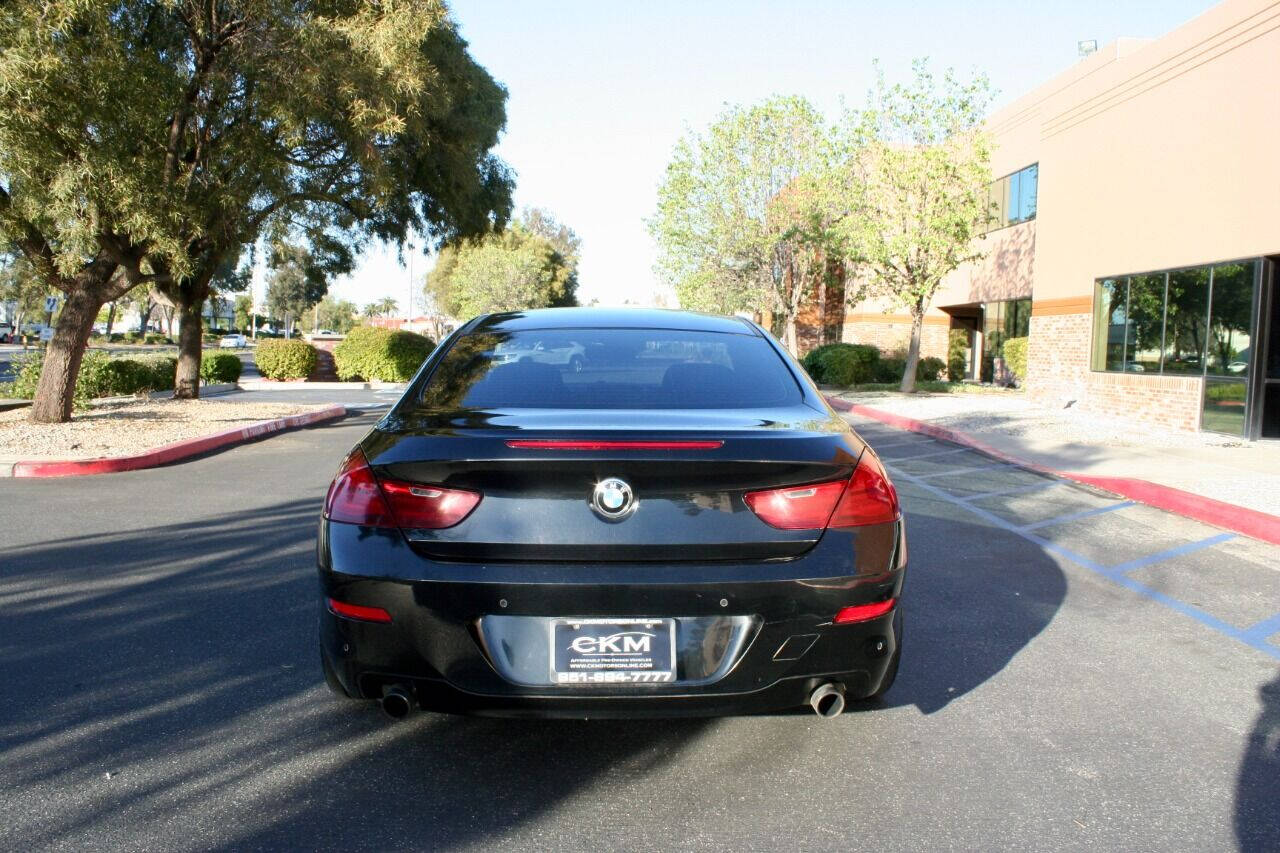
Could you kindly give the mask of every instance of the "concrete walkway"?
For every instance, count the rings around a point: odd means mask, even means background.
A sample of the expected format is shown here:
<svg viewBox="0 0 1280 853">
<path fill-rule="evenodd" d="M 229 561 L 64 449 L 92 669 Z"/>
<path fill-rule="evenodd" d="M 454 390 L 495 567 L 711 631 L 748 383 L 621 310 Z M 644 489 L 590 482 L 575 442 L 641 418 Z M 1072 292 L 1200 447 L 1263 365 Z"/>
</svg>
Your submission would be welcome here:
<svg viewBox="0 0 1280 853">
<path fill-rule="evenodd" d="M 1017 394 L 954 394 L 830 393 L 838 399 L 964 433 L 1020 459 L 1045 468 L 1094 476 L 1143 480 L 1264 513 L 1280 516 L 1280 441 L 1248 442 L 1208 433 L 1192 434 L 1167 432 L 1143 425 L 1065 410 L 1052 410 L 1034 405 Z"/>
</svg>

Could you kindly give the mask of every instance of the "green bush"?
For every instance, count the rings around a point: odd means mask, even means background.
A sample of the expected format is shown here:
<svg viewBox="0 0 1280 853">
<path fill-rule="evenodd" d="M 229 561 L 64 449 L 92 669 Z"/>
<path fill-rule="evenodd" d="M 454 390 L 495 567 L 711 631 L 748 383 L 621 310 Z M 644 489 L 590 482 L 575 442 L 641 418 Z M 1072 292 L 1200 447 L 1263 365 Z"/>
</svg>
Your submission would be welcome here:
<svg viewBox="0 0 1280 853">
<path fill-rule="evenodd" d="M 870 381 L 876 364 L 880 357 L 879 352 L 874 346 L 843 343 L 836 343 L 819 346 L 803 357 L 802 364 L 816 383 L 844 386 Z"/>
<path fill-rule="evenodd" d="M 242 371 L 242 363 L 239 357 L 232 353 L 215 351 L 203 354 L 200 370 L 201 379 L 207 384 L 234 383 L 239 379 Z"/>
<path fill-rule="evenodd" d="M 917 365 L 917 381 L 937 381 L 946 369 L 948 365 L 941 359 L 933 356 L 920 359 Z"/>
<path fill-rule="evenodd" d="M 110 343 L 120 343 L 124 342 L 125 338 L 125 334 L 121 333 L 113 333 L 109 336 L 108 341 Z"/>
<path fill-rule="evenodd" d="M 143 343 L 150 345 L 156 345 L 171 344 L 174 342 L 161 333 L 146 333 L 143 337 Z"/>
<path fill-rule="evenodd" d="M 293 379 L 305 379 L 315 367 L 317 356 L 315 348 L 301 340 L 267 340 L 259 343 L 256 350 L 255 359 L 259 372 L 265 377 L 276 380 Z"/>
<path fill-rule="evenodd" d="M 129 331 L 124 334 L 123 338 L 124 342 L 131 343 L 140 343 L 143 341 L 144 337 L 143 333 L 136 331 Z"/>
<path fill-rule="evenodd" d="M 1002 353 L 1007 367 L 1014 377 L 1020 381 L 1026 378 L 1028 338 L 1024 337 L 1006 339 L 1002 347 Z"/>
<path fill-rule="evenodd" d="M 947 376 L 950 381 L 957 382 L 963 379 L 967 371 L 967 362 L 966 353 L 969 348 L 969 333 L 963 329 L 950 329 L 948 343 Z"/>
<path fill-rule="evenodd" d="M 1246 383 L 1240 382 L 1206 382 L 1205 395 L 1207 399 L 1217 402 L 1237 402 L 1244 404 L 1246 397 Z"/>
<path fill-rule="evenodd" d="M 74 398 L 74 408 L 84 409 L 93 398 L 130 395 L 151 391 L 173 389 L 176 359 L 162 356 L 145 358 L 112 358 L 101 352 L 90 350 L 85 353 L 80 366 Z M 5 390 L 5 394 L 24 399 L 34 398 L 43 364 L 43 350 L 22 355 L 17 361 L 15 381 Z"/>
<path fill-rule="evenodd" d="M 351 330 L 334 349 L 334 359 L 339 378 L 345 381 L 355 380 L 400 382 L 410 380 L 435 346 L 431 339 L 411 332 L 390 330 L 367 326 L 360 326 Z"/>
</svg>

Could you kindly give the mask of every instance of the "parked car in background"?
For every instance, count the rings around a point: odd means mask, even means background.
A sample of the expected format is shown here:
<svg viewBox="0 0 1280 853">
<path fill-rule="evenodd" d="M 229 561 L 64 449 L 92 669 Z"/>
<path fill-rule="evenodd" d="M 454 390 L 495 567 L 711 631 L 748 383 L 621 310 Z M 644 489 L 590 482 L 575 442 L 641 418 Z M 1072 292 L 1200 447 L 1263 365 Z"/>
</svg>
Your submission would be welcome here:
<svg viewBox="0 0 1280 853">
<path fill-rule="evenodd" d="M 586 350 L 583 345 L 572 339 L 556 337 L 500 344 L 497 349 L 495 363 L 501 364 L 529 360 L 537 363 L 568 366 L 575 373 L 582 371 L 586 360 Z"/>
<path fill-rule="evenodd" d="M 247 346 L 247 340 L 245 335 L 237 333 L 225 335 L 219 340 L 219 348 L 243 348 Z"/>
<path fill-rule="evenodd" d="M 13 325 L 8 322 L 0 323 L 0 343 L 11 343 L 15 335 L 15 330 Z"/>
</svg>

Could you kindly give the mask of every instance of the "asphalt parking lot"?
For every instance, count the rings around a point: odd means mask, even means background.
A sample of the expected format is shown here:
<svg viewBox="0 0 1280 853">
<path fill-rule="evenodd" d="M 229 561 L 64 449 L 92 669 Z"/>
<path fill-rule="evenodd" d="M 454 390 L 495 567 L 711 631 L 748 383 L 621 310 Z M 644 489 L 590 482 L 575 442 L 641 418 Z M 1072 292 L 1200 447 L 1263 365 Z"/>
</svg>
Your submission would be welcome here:
<svg viewBox="0 0 1280 853">
<path fill-rule="evenodd" d="M 1277 548 L 1009 466 L 957 447 L 869 422 L 856 422 L 890 466 L 907 511 L 910 556 L 903 671 L 886 699 L 826 722 L 808 714 L 688 721 L 506 721 L 423 715 L 392 725 L 374 707 L 335 702 L 322 683 L 315 652 L 314 527 L 324 490 L 342 454 L 376 418 L 376 410 L 166 468 L 87 479 L 8 481 L 0 486 L 0 816 L 3 848 L 253 848 L 813 849 L 1280 850 L 1280 555 Z M 360 399 L 372 407 L 388 400 L 370 392 Z"/>
</svg>

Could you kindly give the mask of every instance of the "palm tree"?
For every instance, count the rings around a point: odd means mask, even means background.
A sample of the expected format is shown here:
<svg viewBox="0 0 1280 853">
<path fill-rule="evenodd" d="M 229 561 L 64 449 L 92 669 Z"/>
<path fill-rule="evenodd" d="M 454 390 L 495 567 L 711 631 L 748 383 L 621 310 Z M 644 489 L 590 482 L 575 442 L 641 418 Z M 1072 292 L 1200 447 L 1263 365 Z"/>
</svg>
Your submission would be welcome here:
<svg viewBox="0 0 1280 853">
<path fill-rule="evenodd" d="M 387 296 L 365 306 L 362 312 L 364 316 L 369 318 L 376 317 L 385 317 L 392 316 L 398 312 L 398 303 L 394 298 Z"/>
</svg>

